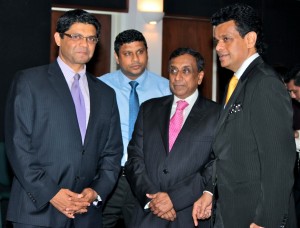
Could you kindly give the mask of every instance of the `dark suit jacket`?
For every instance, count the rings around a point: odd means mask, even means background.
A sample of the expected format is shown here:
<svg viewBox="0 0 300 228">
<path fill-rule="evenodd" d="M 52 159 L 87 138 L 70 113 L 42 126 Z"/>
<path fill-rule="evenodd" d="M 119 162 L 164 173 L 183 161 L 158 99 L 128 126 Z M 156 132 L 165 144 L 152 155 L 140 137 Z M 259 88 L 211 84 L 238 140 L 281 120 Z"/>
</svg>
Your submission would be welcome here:
<svg viewBox="0 0 300 228">
<path fill-rule="evenodd" d="M 122 146 L 119 116 L 114 91 L 106 85 L 87 73 L 90 99 L 90 116 L 84 146 L 82 142 L 74 104 L 70 91 L 61 70 L 56 62 L 51 64 L 22 71 L 17 73 L 8 96 L 6 112 L 5 134 L 6 138 L 7 154 L 15 175 L 13 182 L 7 217 L 7 219 L 15 222 L 41 226 L 62 227 L 67 222 L 67 218 L 49 203 L 50 199 L 62 188 L 66 188 L 78 193 L 88 187 L 94 189 L 105 201 L 107 196 L 111 191 L 116 181 L 120 168 L 120 161 L 122 154 Z M 88 213 L 76 216 L 75 223 L 80 223 L 84 227 L 96 227 L 88 224 L 92 221 L 101 223 L 100 209 L 90 206 Z"/>
<path fill-rule="evenodd" d="M 205 173 L 205 166 L 210 159 L 212 141 L 216 124 L 219 116 L 220 106 L 213 102 L 204 98 L 199 95 L 176 140 L 170 153 L 168 150 L 168 134 L 170 115 L 173 99 L 173 95 L 160 98 L 156 98 L 143 103 L 140 109 L 132 139 L 129 144 L 128 149 L 128 160 L 126 164 L 126 175 L 137 198 L 140 205 L 137 205 L 132 227 L 136 228 L 149 227 L 194 227 L 192 217 L 192 208 L 193 204 L 202 194 L 205 185 L 211 177 L 211 170 Z M 148 210 L 143 210 L 144 206 L 150 201 L 146 196 L 146 193 L 156 193 L 159 192 L 167 192 L 171 199 L 177 214 L 177 218 L 173 223 L 159 218 Z M 200 227 L 208 227 L 201 223 Z"/>
<path fill-rule="evenodd" d="M 253 222 L 261 226 L 269 228 L 279 227 L 287 222 L 288 217 L 291 223 L 294 219 L 292 194 L 293 178 L 293 169 L 295 161 L 295 142 L 293 137 L 292 122 L 293 113 L 290 98 L 284 85 L 274 71 L 263 62 L 262 58 L 258 57 L 248 67 L 241 77 L 231 99 L 222 112 L 216 131 L 216 137 L 212 147 L 217 159 L 216 164 L 217 184 L 220 208 L 216 209 L 222 214 L 224 226 L 234 228 L 248 227 Z M 289 227 L 297 227 L 291 225 Z"/>
</svg>

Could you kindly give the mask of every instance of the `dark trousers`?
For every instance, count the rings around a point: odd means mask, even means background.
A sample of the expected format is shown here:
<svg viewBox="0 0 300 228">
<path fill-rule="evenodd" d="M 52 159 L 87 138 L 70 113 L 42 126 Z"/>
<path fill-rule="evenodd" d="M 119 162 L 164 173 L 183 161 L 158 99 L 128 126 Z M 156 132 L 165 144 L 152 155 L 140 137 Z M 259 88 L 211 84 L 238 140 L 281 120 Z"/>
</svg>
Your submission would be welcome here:
<svg viewBox="0 0 300 228">
<path fill-rule="evenodd" d="M 119 179 L 115 188 L 109 199 L 107 201 L 103 209 L 102 219 L 103 223 L 103 228 L 119 228 L 125 226 L 125 227 L 129 227 L 133 212 L 136 200 L 131 190 L 129 183 L 124 175 L 120 175 Z M 122 226 L 120 224 L 121 221 Z"/>
<path fill-rule="evenodd" d="M 26 224 L 16 223 L 12 223 L 12 227 L 15 228 L 48 228 L 50 227 L 38 226 L 30 225 Z M 73 222 L 72 220 L 68 220 L 70 221 L 66 224 L 66 226 L 60 228 L 73 228 L 75 227 Z"/>
<path fill-rule="evenodd" d="M 16 223 L 12 223 L 12 227 L 15 228 L 48 228 L 50 227 L 38 226 L 30 225 L 26 224 Z M 60 228 L 71 228 L 75 227 L 72 225 L 74 224 L 70 222 L 70 223 L 63 227 Z"/>
</svg>

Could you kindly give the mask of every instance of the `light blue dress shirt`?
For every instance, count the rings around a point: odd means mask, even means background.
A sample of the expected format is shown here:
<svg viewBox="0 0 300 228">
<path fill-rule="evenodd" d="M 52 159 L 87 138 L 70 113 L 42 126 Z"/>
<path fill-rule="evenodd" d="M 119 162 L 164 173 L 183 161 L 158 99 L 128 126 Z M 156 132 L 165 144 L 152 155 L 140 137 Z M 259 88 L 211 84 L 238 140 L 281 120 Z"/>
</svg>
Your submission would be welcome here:
<svg viewBox="0 0 300 228">
<path fill-rule="evenodd" d="M 105 83 L 115 90 L 116 94 L 118 107 L 120 115 L 121 128 L 122 132 L 122 137 L 124 149 L 121 165 L 124 166 L 127 159 L 127 148 L 129 141 L 128 135 L 129 133 L 129 97 L 131 89 L 129 83 L 131 80 L 123 74 L 121 70 L 114 71 L 116 72 L 106 74 L 97 78 Z M 140 106 L 144 101 L 157 97 L 165 96 L 171 94 L 169 87 L 169 81 L 165 78 L 148 71 L 147 69 L 143 74 L 136 79 L 139 84 L 136 89 L 139 99 Z"/>
</svg>

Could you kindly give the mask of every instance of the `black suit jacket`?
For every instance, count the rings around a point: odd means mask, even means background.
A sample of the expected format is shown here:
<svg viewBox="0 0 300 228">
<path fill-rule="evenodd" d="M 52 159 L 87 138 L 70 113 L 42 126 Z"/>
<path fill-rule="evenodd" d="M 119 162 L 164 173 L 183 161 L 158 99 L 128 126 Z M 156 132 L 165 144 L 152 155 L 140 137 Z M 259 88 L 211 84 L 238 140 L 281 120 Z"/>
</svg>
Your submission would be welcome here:
<svg viewBox="0 0 300 228">
<path fill-rule="evenodd" d="M 279 227 L 286 224 L 289 217 L 290 223 L 295 219 L 292 202 L 293 170 L 295 159 L 295 143 L 292 128 L 292 109 L 290 98 L 284 85 L 274 71 L 263 62 L 262 58 L 258 57 L 250 64 L 241 77 L 231 98 L 221 114 L 217 127 L 215 140 L 213 144 L 213 150 L 217 158 L 216 165 L 217 185 L 219 196 L 218 202 L 221 207 L 217 209 L 222 215 L 224 226 L 233 228 L 248 227 L 253 222 L 261 226 L 269 228 Z M 285 227 L 297 227 L 292 225 Z"/>
<path fill-rule="evenodd" d="M 15 175 L 13 182 L 7 217 L 7 219 L 15 222 L 41 226 L 61 227 L 67 222 L 67 218 L 49 203 L 50 199 L 62 188 L 66 188 L 78 193 L 88 187 L 94 189 L 105 201 L 107 196 L 111 191 L 116 181 L 120 168 L 120 161 L 122 154 L 122 143 L 119 116 L 114 91 L 102 82 L 87 73 L 90 99 L 90 114 L 84 146 L 82 142 L 74 104 L 68 85 L 57 62 L 51 64 L 22 71 L 16 75 L 9 93 L 6 110 L 5 130 L 7 154 Z M 101 223 L 100 209 L 91 206 L 88 213 L 76 216 L 75 222 L 81 223 L 82 227 L 95 227 L 88 224 L 92 221 Z"/>
<path fill-rule="evenodd" d="M 137 205 L 132 227 L 194 227 L 192 217 L 192 208 L 193 204 L 202 194 L 205 185 L 211 177 L 211 171 L 205 172 L 205 166 L 210 159 L 212 141 L 216 124 L 219 116 L 220 106 L 213 102 L 204 98 L 199 95 L 176 140 L 169 154 L 168 133 L 171 109 L 173 101 L 173 96 L 152 99 L 142 104 L 136 123 L 132 139 L 129 144 L 128 149 L 128 160 L 126 164 L 126 169 L 127 177 L 136 196 L 140 205 Z M 146 193 L 156 193 L 159 192 L 167 192 L 171 199 L 177 214 L 177 218 L 173 223 L 159 218 L 143 208 L 150 200 L 146 197 Z M 200 226 L 205 224 L 201 223 Z"/>
</svg>

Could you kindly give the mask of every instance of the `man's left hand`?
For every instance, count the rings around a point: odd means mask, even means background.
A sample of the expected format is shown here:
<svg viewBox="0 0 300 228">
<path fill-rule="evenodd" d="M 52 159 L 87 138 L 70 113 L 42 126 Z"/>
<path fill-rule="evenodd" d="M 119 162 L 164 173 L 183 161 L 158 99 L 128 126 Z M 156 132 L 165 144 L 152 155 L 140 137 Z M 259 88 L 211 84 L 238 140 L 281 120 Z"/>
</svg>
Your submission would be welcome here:
<svg viewBox="0 0 300 228">
<path fill-rule="evenodd" d="M 151 199 L 151 201 L 149 205 L 151 212 L 159 217 L 160 217 L 164 214 L 169 211 L 173 208 L 173 204 L 168 194 L 164 192 L 159 192 L 155 194 L 146 194 L 147 197 Z"/>
<path fill-rule="evenodd" d="M 89 188 L 85 188 L 77 197 L 78 198 L 71 198 L 71 201 L 78 202 L 86 201 L 90 203 L 91 203 L 96 199 L 97 195 L 97 194 L 93 189 Z M 74 213 L 79 214 L 86 213 L 87 211 L 87 209 L 82 209 L 77 211 Z"/>
</svg>

